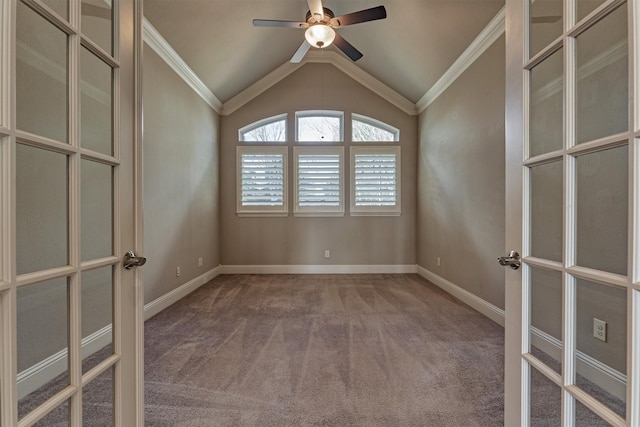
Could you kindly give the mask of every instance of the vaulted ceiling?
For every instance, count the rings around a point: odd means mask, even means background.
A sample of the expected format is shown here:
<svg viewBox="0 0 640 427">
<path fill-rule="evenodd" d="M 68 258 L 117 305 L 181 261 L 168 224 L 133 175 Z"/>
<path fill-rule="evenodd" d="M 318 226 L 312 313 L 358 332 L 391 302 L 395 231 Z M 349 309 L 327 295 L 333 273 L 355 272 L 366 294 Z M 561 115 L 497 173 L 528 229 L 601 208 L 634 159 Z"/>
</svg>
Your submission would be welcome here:
<svg viewBox="0 0 640 427">
<path fill-rule="evenodd" d="M 304 21 L 308 6 L 306 0 L 144 0 L 144 15 L 221 102 L 226 102 L 289 60 L 304 39 L 304 31 L 290 28 L 257 28 L 252 25 L 253 18 Z M 386 7 L 387 19 L 359 24 L 339 29 L 340 34 L 365 55 L 356 65 L 412 102 L 417 102 L 431 88 L 472 42 L 504 5 L 504 0 L 323 0 L 324 7 L 331 8 L 336 16 L 381 5 Z M 331 45 L 327 50 L 338 50 Z"/>
</svg>

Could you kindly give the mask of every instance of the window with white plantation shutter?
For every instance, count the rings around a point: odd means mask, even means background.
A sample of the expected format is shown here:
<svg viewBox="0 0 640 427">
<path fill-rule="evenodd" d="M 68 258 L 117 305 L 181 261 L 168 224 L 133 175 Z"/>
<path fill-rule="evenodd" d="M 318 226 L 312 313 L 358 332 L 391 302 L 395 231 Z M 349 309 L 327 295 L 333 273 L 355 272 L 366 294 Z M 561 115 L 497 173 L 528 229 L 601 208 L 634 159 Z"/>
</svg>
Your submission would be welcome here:
<svg viewBox="0 0 640 427">
<path fill-rule="evenodd" d="M 400 147 L 351 147 L 351 215 L 400 215 L 401 211 L 400 172 Z"/>
<path fill-rule="evenodd" d="M 278 216 L 287 215 L 288 211 L 287 196 L 287 175 L 286 171 L 287 157 L 287 147 L 267 147 L 243 146 L 237 148 L 238 177 L 237 214 L 242 215 L 274 215 Z"/>
<path fill-rule="evenodd" d="M 315 147 L 294 147 L 294 175 L 295 195 L 294 215 L 299 216 L 340 216 L 344 214 L 343 191 L 343 167 L 344 147 L 321 148 Z"/>
</svg>

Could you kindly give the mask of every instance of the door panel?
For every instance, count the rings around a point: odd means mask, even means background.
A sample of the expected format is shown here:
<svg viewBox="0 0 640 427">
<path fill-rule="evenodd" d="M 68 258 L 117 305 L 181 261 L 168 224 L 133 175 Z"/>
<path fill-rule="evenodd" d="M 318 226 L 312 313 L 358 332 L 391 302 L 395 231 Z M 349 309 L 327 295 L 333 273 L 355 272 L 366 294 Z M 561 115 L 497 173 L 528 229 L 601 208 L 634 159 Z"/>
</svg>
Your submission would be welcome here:
<svg viewBox="0 0 640 427">
<path fill-rule="evenodd" d="M 627 275 L 628 225 L 628 169 L 628 146 L 619 147 L 583 155 L 576 158 L 576 234 L 577 238 L 576 251 L 576 265 L 623 275 Z"/>
<path fill-rule="evenodd" d="M 15 79 L 16 95 L 16 125 L 18 129 L 63 142 L 68 142 L 69 118 L 69 88 L 68 84 L 69 64 L 68 35 L 21 1 L 16 1 L 16 75 Z"/>
<path fill-rule="evenodd" d="M 0 0 L 0 89 L 2 93 L 0 125 L 0 310 L 0 427 L 104 425 L 127 426 L 142 425 L 142 293 L 140 273 L 122 268 L 122 255 L 130 250 L 140 251 L 139 206 L 141 202 L 139 128 L 139 57 L 141 37 L 141 7 L 135 0 L 85 0 Z"/>
<path fill-rule="evenodd" d="M 576 143 L 582 143 L 623 132 L 628 129 L 628 53 L 627 8 L 625 4 L 605 17 L 576 38 L 577 47 L 576 52 L 577 81 L 576 90 Z"/>
<path fill-rule="evenodd" d="M 531 71 L 531 109 L 529 121 L 530 125 L 529 140 L 529 153 L 531 157 L 562 149 L 563 135 L 563 50 L 559 49 L 543 62 L 534 67 Z"/>
<path fill-rule="evenodd" d="M 531 368 L 530 375 L 530 394 L 531 392 L 529 411 L 529 417 L 530 425 L 535 426 L 547 426 L 549 427 L 561 425 L 561 405 L 562 391 L 560 387 L 537 370 Z"/>
<path fill-rule="evenodd" d="M 69 265 L 69 168 L 67 155 L 22 144 L 16 144 L 16 189 L 18 189 L 16 196 L 16 258 L 18 275 Z"/>
<path fill-rule="evenodd" d="M 541 36 L 541 22 L 533 15 L 550 6 L 539 0 L 507 0 L 507 128 L 506 198 L 507 204 L 506 249 L 522 253 L 522 270 L 506 272 L 506 362 L 505 425 L 606 425 L 639 426 L 640 380 L 638 373 L 640 347 L 636 323 L 639 318 L 637 286 L 631 273 L 639 270 L 628 260 L 638 260 L 636 198 L 634 190 L 638 185 L 637 136 L 629 129 L 636 129 L 639 123 L 628 124 L 638 110 L 637 84 L 638 62 L 629 61 L 629 46 L 638 49 L 631 35 L 637 33 L 639 15 L 636 2 L 563 0 L 560 31 L 554 36 Z M 545 396 L 541 389 L 553 390 L 552 384 L 559 392 Z M 559 415 L 551 421 L 544 418 L 551 414 Z M 548 27 L 552 34 L 559 28 Z"/>
<path fill-rule="evenodd" d="M 562 262 L 562 233 L 563 217 L 562 200 L 563 166 L 561 161 L 555 161 L 530 168 L 531 198 L 531 256 L 548 259 L 553 261 Z"/>
</svg>

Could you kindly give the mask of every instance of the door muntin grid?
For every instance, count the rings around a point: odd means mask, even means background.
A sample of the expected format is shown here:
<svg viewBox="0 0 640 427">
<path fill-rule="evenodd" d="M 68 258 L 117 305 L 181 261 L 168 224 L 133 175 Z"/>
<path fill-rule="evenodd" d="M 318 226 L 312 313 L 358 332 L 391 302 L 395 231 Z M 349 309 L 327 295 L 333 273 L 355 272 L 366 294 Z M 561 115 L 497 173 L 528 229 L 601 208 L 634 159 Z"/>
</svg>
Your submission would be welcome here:
<svg viewBox="0 0 640 427">
<path fill-rule="evenodd" d="M 15 218 L 2 224 L 2 235 L 12 237 L 11 229 L 17 225 L 17 243 L 8 246 L 3 238 L 0 284 L 0 312 L 4 325 L 0 335 L 5 351 L 0 357 L 0 426 L 9 426 L 61 422 L 83 422 L 82 397 L 86 389 L 108 373 L 116 383 L 120 357 L 116 352 L 119 331 L 115 316 L 119 311 L 117 298 L 120 281 L 114 271 L 121 261 L 114 251 L 118 247 L 118 180 L 120 164 L 118 139 L 119 89 L 118 32 L 114 30 L 119 2 L 40 0 L 0 0 L 0 17 L 4 28 L 14 29 L 16 36 L 4 31 L 0 37 L 4 54 L 12 68 L 0 70 L 3 100 L 0 110 L 0 160 L 4 171 L 18 171 L 14 174 L 2 173 L 0 207 L 4 218 Z M 96 25 L 85 25 L 87 34 L 78 33 L 83 18 L 96 24 L 96 5 L 105 10 L 106 23 L 95 33 Z M 34 338 L 30 326 L 39 315 L 44 325 L 55 328 L 45 337 Z M 51 340 L 55 348 L 40 355 L 27 345 L 30 336 L 43 347 Z M 44 366 L 57 377 L 52 380 L 42 375 L 33 381 L 34 366 Z M 100 353 L 84 347 L 87 341 L 104 343 L 107 350 Z M 41 399 L 23 399 L 42 385 Z M 97 119 L 99 134 L 86 133 Z M 100 319 L 89 318 L 92 310 L 100 311 Z M 53 292 L 54 296 L 45 301 L 37 298 Z M 10 348 L 18 352 L 18 359 L 11 355 Z M 96 67 L 103 70 L 96 81 Z M 85 139 L 93 141 L 86 147 L 82 144 Z M 15 99 L 5 95 L 15 91 Z M 101 306 L 106 298 L 109 309 Z M 83 200 L 83 190 L 89 200 Z M 19 202 L 14 209 L 12 200 Z"/>
<path fill-rule="evenodd" d="M 587 419 L 590 411 L 610 423 L 628 425 L 632 416 L 626 408 L 630 389 L 626 384 L 631 358 L 626 350 L 633 335 L 621 326 L 619 309 L 610 313 L 594 308 L 612 295 L 633 294 L 627 259 L 634 259 L 628 255 L 629 218 L 633 218 L 632 188 L 634 141 L 628 125 L 632 110 L 629 82 L 628 39 L 633 32 L 626 29 L 628 8 L 626 2 L 608 1 L 595 6 L 575 1 L 566 1 L 561 7 L 564 25 L 559 37 L 547 37 L 547 44 L 541 47 L 539 25 L 530 22 L 525 25 L 535 35 L 525 55 L 525 90 L 524 122 L 529 124 L 525 135 L 524 188 L 525 213 L 524 218 L 523 321 L 528 332 L 523 337 L 525 349 L 523 379 L 527 387 L 525 397 L 534 395 L 528 373 L 542 375 L 560 387 L 562 398 L 555 401 L 564 424 Z M 607 362 L 616 366 L 610 370 L 624 386 L 614 391 L 616 402 L 610 400 L 589 384 L 585 361 L 608 367 Z M 592 332 L 587 321 L 595 316 L 608 317 L 616 329 L 615 343 L 622 339 L 626 345 L 614 352 L 604 345 L 596 348 L 589 341 Z M 552 317 L 562 324 L 547 325 L 544 313 L 535 312 L 552 288 L 556 298 L 562 295 L 562 304 L 550 304 L 555 310 Z M 550 126 L 548 140 L 544 141 L 544 120 L 563 123 L 562 147 L 552 144 L 557 126 Z M 562 51 L 563 74 L 561 79 L 553 78 L 553 72 L 543 72 L 546 62 L 556 60 Z M 560 165 L 561 171 L 550 178 L 539 172 L 548 164 Z M 563 98 L 561 116 L 549 117 L 549 111 L 557 112 L 557 103 L 549 103 L 559 92 Z M 559 222 L 561 224 L 562 256 L 558 259 L 557 243 L 552 242 Z M 608 93 L 604 117 L 596 101 Z M 533 402 L 523 402 L 523 413 L 533 415 Z M 540 2 L 528 12 L 531 20 L 544 4 Z M 539 281 L 544 274 L 554 274 L 553 284 Z M 619 304 L 633 306 L 627 299 L 614 298 Z M 541 100 L 552 107 L 546 110 L 540 107 Z M 540 141 L 552 148 L 540 151 Z M 633 313 L 624 311 L 625 320 L 632 318 Z M 535 323 L 542 323 L 551 333 L 547 333 Z M 559 191 L 562 195 L 562 206 L 557 205 Z M 616 120 L 606 119 L 612 114 L 616 115 Z M 559 329 L 563 332 L 560 340 L 557 336 Z M 547 190 L 540 184 L 546 180 Z M 577 16 L 581 21 L 571 22 Z"/>
</svg>

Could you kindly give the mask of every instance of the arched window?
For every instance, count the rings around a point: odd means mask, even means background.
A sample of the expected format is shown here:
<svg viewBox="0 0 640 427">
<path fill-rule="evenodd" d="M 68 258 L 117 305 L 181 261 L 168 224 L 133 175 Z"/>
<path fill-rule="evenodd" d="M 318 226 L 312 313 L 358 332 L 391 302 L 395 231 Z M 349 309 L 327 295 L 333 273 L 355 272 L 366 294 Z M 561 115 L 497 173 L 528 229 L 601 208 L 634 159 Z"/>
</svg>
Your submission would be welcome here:
<svg viewBox="0 0 640 427">
<path fill-rule="evenodd" d="M 287 114 L 282 114 L 280 115 L 274 116 L 257 121 L 239 129 L 239 140 L 247 142 L 287 142 L 287 137 L 286 133 L 287 125 Z"/>
<path fill-rule="evenodd" d="M 339 111 L 332 111 L 313 110 L 309 111 L 302 111 L 296 112 L 296 142 L 340 142 L 344 141 L 343 122 L 343 112 Z"/>
<path fill-rule="evenodd" d="M 375 119 L 361 115 L 356 114 L 352 114 L 352 142 L 395 142 L 399 141 L 399 129 Z"/>
</svg>

